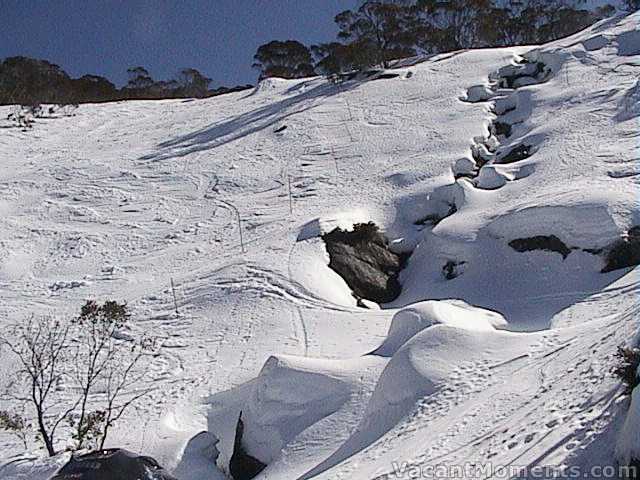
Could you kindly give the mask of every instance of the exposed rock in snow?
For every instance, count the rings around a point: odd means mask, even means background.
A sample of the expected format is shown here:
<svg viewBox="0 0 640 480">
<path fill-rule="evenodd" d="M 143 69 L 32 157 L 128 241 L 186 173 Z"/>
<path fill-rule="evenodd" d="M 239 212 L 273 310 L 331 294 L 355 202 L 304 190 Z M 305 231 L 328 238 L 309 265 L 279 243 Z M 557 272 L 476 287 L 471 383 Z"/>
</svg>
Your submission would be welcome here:
<svg viewBox="0 0 640 480">
<path fill-rule="evenodd" d="M 72 457 L 68 463 L 54 476 L 52 480 L 65 480 L 69 479 L 86 480 L 129 480 L 133 479 L 158 480 L 177 480 L 164 470 L 152 457 L 141 456 L 122 449 L 109 449 Z"/>
<path fill-rule="evenodd" d="M 457 160 L 452 168 L 454 175 L 456 179 L 460 177 L 467 176 L 475 176 L 477 169 L 477 165 L 475 161 L 471 159 L 467 158 L 462 158 Z"/>
<path fill-rule="evenodd" d="M 517 88 L 523 86 L 539 83 L 550 70 L 541 62 L 531 62 L 524 59 L 524 63 L 513 65 L 509 65 L 502 68 L 498 71 L 498 76 L 501 87 L 508 88 Z"/>
<path fill-rule="evenodd" d="M 363 223 L 369 222 L 371 218 L 371 214 L 361 209 L 355 209 L 317 218 L 308 222 L 301 227 L 297 237 L 297 241 L 303 241 L 322 236 L 338 228 L 345 230 L 353 229 L 353 225 Z"/>
<path fill-rule="evenodd" d="M 490 130 L 494 136 L 501 136 L 510 137 L 512 132 L 513 128 L 509 123 L 503 122 L 496 120 L 491 123 Z"/>
<path fill-rule="evenodd" d="M 498 189 L 503 187 L 509 182 L 509 177 L 497 165 L 492 164 L 488 165 L 484 165 L 480 170 L 475 182 L 476 186 L 481 189 L 490 190 Z"/>
<path fill-rule="evenodd" d="M 624 268 L 640 265 L 640 227 L 637 226 L 630 229 L 627 234 L 621 239 L 615 242 L 607 248 L 605 261 L 606 263 L 602 270 L 605 273 Z"/>
<path fill-rule="evenodd" d="M 381 303 L 387 303 L 396 299 L 400 293 L 401 287 L 397 278 L 403 264 L 401 256 L 393 252 L 389 248 L 388 241 L 374 223 L 354 225 L 352 232 L 337 229 L 323 236 L 330 259 L 329 267 L 336 271 L 352 289 L 357 297 L 366 299 Z"/>
</svg>

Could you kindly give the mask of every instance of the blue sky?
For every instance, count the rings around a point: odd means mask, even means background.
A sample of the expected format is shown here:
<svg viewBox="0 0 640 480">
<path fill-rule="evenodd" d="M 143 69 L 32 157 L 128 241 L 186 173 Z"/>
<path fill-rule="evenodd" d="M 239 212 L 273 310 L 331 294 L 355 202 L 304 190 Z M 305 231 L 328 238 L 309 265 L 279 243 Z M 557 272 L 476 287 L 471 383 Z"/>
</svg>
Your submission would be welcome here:
<svg viewBox="0 0 640 480">
<path fill-rule="evenodd" d="M 258 46 L 272 40 L 296 39 L 308 44 L 334 39 L 336 31 L 333 18 L 338 12 L 358 6 L 357 0 L 32 0 L 0 0 L 0 58 L 19 55 L 46 59 L 59 65 L 73 77 L 88 73 L 106 76 L 119 85 L 126 83 L 128 66 L 145 65 L 155 79 L 171 78 L 182 67 L 194 67 L 214 79 L 213 86 L 253 83 L 258 75 L 251 68 L 252 58 Z"/>
</svg>

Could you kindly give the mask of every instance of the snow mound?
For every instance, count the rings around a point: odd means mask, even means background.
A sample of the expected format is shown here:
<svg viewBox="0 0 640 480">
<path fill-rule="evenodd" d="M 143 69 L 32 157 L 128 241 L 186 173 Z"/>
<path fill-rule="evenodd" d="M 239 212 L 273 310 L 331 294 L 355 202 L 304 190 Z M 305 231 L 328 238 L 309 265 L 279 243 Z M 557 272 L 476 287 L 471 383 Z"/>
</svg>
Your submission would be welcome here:
<svg viewBox="0 0 640 480">
<path fill-rule="evenodd" d="M 424 301 L 403 309 L 394 315 L 386 341 L 373 353 L 382 356 L 392 356 L 408 341 L 421 331 L 433 326 L 440 324 L 462 329 L 476 331 L 489 331 L 499 328 L 505 328 L 507 323 L 503 316 L 495 312 L 472 306 L 460 300 L 445 300 L 441 301 Z"/>
<path fill-rule="evenodd" d="M 270 77 L 262 80 L 257 84 L 252 93 L 252 95 L 259 94 L 265 94 L 284 93 L 294 85 L 301 83 L 301 80 L 290 80 L 279 78 L 274 77 Z"/>
<path fill-rule="evenodd" d="M 311 425 L 337 411 L 349 398 L 351 388 L 339 365 L 325 360 L 310 359 L 301 357 L 273 356 L 265 364 L 254 385 L 243 416 L 245 424 L 245 435 L 243 442 L 249 453 L 265 463 L 271 463 L 285 445 L 301 432 Z"/>
<path fill-rule="evenodd" d="M 619 112 L 616 118 L 619 121 L 625 121 L 633 119 L 640 116 L 640 81 L 638 81 L 632 88 L 628 89 L 626 94 L 620 102 Z"/>
<path fill-rule="evenodd" d="M 216 464 L 219 454 L 217 447 L 219 441 L 215 436 L 208 432 L 201 432 L 189 440 L 183 450 L 177 467 L 173 470 L 173 474 L 183 480 L 190 479 L 207 480 L 215 478 L 224 478 L 222 474 L 217 468 Z"/>
<path fill-rule="evenodd" d="M 489 85 L 478 85 L 470 88 L 467 93 L 466 97 L 463 97 L 462 100 L 471 103 L 481 102 L 489 100 L 493 96 L 493 92 Z"/>
</svg>

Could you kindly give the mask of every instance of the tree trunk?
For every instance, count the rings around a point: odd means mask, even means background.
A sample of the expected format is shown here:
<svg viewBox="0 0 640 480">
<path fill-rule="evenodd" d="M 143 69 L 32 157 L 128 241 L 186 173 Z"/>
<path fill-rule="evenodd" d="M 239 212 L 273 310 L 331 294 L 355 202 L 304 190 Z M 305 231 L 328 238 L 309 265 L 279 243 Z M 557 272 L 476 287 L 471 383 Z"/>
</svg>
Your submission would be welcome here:
<svg viewBox="0 0 640 480">
<path fill-rule="evenodd" d="M 38 415 L 38 430 L 41 437 L 45 446 L 50 457 L 54 457 L 56 454 L 53 443 L 52 438 L 50 437 L 45 425 L 42 413 L 39 408 Z"/>
</svg>

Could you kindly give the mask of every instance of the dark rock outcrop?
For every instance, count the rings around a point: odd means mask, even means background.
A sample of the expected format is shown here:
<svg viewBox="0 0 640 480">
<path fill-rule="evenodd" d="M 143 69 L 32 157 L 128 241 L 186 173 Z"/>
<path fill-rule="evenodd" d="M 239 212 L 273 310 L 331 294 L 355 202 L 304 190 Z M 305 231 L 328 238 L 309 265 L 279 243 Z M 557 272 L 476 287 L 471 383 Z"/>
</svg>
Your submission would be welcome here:
<svg viewBox="0 0 640 480">
<path fill-rule="evenodd" d="M 387 303 L 396 299 L 402 290 L 397 277 L 403 265 L 403 258 L 389 249 L 388 242 L 386 238 L 373 223 L 355 225 L 353 231 L 345 231 L 339 228 L 323 236 L 330 259 L 329 267 L 338 273 L 350 287 L 357 298 L 367 299 L 379 303 Z"/>
<path fill-rule="evenodd" d="M 140 456 L 123 449 L 107 449 L 73 457 L 51 480 L 130 480 L 134 479 L 157 480 L 178 480 L 170 475 L 151 457 Z"/>
<path fill-rule="evenodd" d="M 557 237 L 553 235 L 548 236 L 538 236 L 513 240 L 509 242 L 509 246 L 520 253 L 531 251 L 539 250 L 555 252 L 561 254 L 564 260 L 571 253 L 571 249 Z"/>
<path fill-rule="evenodd" d="M 234 450 L 229 465 L 229 470 L 234 480 L 251 480 L 263 471 L 266 467 L 266 465 L 254 457 L 248 454 L 242 444 L 242 440 L 244 433 L 244 424 L 242 420 L 242 411 L 237 421 L 234 444 Z"/>
<path fill-rule="evenodd" d="M 624 268 L 640 265 L 640 226 L 636 226 L 631 228 L 623 238 L 615 242 L 606 249 L 605 265 L 601 273 L 605 273 Z"/>
</svg>

